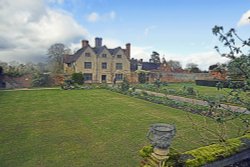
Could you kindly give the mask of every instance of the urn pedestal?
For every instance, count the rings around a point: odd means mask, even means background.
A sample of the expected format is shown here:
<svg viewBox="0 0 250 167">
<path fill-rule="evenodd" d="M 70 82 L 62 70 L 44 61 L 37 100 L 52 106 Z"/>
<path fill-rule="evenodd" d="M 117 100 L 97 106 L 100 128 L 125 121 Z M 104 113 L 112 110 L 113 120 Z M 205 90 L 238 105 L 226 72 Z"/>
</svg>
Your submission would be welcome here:
<svg viewBox="0 0 250 167">
<path fill-rule="evenodd" d="M 153 152 L 151 156 L 151 158 L 159 167 L 164 166 L 165 163 L 168 158 L 169 149 L 172 139 L 174 136 L 176 132 L 175 126 L 174 125 L 158 123 L 159 124 L 154 124 L 150 126 L 149 133 L 148 131 L 147 137 L 150 141 L 150 142 L 153 146 L 154 147 Z"/>
</svg>

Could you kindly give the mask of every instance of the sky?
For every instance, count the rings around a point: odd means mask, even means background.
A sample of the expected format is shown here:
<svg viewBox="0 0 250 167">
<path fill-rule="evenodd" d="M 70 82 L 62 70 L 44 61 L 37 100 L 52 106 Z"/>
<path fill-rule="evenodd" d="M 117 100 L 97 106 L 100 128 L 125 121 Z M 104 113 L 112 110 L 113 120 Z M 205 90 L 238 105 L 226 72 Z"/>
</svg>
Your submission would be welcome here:
<svg viewBox="0 0 250 167">
<path fill-rule="evenodd" d="M 229 60 L 222 58 L 214 49 L 215 44 L 223 47 L 218 40 L 212 33 L 212 28 L 216 25 L 223 26 L 226 31 L 233 27 L 244 40 L 250 37 L 250 21 L 247 19 L 250 15 L 250 0 L 17 0 L 0 0 L 0 61 L 18 61 L 23 63 L 32 61 L 36 62 L 41 61 L 46 61 L 46 54 L 48 47 L 55 43 L 63 43 L 74 51 L 81 47 L 80 41 L 84 39 L 89 40 L 91 45 L 94 45 L 94 37 L 103 37 L 103 44 L 110 48 L 120 46 L 124 48 L 126 43 L 131 43 L 131 57 L 138 59 L 148 60 L 152 51 L 156 51 L 167 60 L 175 60 L 180 61 L 183 67 L 188 63 L 197 63 L 201 69 L 207 70 L 210 65 L 220 62 L 221 64 Z"/>
</svg>

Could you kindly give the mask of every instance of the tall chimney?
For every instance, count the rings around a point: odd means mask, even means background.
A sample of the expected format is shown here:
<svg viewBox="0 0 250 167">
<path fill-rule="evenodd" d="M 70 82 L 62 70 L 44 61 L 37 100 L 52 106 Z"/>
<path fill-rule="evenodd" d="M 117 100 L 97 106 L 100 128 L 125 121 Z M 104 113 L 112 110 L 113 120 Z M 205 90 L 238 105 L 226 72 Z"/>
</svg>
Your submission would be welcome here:
<svg viewBox="0 0 250 167">
<path fill-rule="evenodd" d="M 96 37 L 95 40 L 95 47 L 101 47 L 102 45 L 102 38 L 100 38 Z"/>
<path fill-rule="evenodd" d="M 89 41 L 87 40 L 82 40 L 82 47 L 85 47 L 89 45 Z"/>
<path fill-rule="evenodd" d="M 132 44 L 128 43 L 126 45 L 126 54 L 128 59 L 130 59 L 131 53 L 130 54 L 131 50 L 131 45 Z"/>
</svg>

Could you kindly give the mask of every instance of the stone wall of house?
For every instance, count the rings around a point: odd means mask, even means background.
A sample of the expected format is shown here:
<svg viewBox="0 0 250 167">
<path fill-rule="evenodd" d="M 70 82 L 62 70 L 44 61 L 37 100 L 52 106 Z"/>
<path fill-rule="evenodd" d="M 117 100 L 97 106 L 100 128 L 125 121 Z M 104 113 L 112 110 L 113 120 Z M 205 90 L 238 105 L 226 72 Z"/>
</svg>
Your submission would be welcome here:
<svg viewBox="0 0 250 167">
<path fill-rule="evenodd" d="M 94 51 L 89 47 L 82 54 L 77 60 L 76 62 L 75 62 L 69 66 L 68 64 L 64 64 L 64 72 L 67 74 L 71 74 L 75 72 L 78 73 L 80 72 L 84 74 L 84 73 L 88 73 L 92 74 L 92 81 L 85 81 L 85 83 L 101 83 L 102 81 L 102 76 L 106 76 L 106 83 L 112 83 L 115 77 L 115 74 L 123 74 L 123 76 L 128 78 L 130 75 L 130 62 L 125 53 L 121 48 L 116 54 L 116 55 L 111 55 L 109 51 L 106 49 L 103 50 L 101 55 L 96 55 Z M 93 68 L 89 69 L 84 68 L 84 62 L 90 62 L 92 63 L 92 67 Z M 116 63 L 122 63 L 122 69 L 116 69 Z M 102 68 L 102 63 L 107 63 L 107 68 L 105 69 Z M 84 53 L 90 53 L 90 56 L 86 57 Z M 102 53 L 106 55 L 106 57 L 101 57 Z M 117 55 L 122 55 L 121 56 L 121 58 L 117 58 Z M 120 82 L 122 81 L 118 81 L 116 82 Z"/>
</svg>

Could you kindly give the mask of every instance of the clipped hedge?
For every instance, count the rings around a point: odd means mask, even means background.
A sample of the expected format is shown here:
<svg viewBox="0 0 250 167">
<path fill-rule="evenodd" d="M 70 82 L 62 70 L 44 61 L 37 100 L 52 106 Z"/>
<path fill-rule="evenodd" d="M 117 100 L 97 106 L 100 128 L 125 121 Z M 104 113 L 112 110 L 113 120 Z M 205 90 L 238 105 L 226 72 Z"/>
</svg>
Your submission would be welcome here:
<svg viewBox="0 0 250 167">
<path fill-rule="evenodd" d="M 185 152 L 180 155 L 180 161 L 183 166 L 188 167 L 196 167 L 211 163 L 233 155 L 238 153 L 244 150 L 250 149 L 250 134 L 246 134 L 246 135 L 236 138 L 229 139 L 225 142 L 223 143 L 213 144 L 208 146 L 202 147 L 192 150 Z"/>
<path fill-rule="evenodd" d="M 245 85 L 244 81 L 239 80 L 238 82 L 237 80 L 231 81 L 215 80 L 195 80 L 196 85 L 203 86 L 213 87 L 217 87 L 217 86 L 220 82 L 224 88 L 243 88 Z"/>
<path fill-rule="evenodd" d="M 239 137 L 226 140 L 225 142 L 219 143 L 214 144 L 202 147 L 181 153 L 175 151 L 174 149 L 170 148 L 170 153 L 168 154 L 169 158 L 166 160 L 165 165 L 167 167 L 173 166 L 178 167 L 197 167 L 209 165 L 213 164 L 214 162 L 221 163 L 220 161 L 222 161 L 227 158 L 241 153 L 250 149 L 250 134 L 246 134 L 246 135 Z M 152 160 L 151 153 L 153 153 L 153 148 L 150 144 L 149 146 L 145 146 L 139 151 L 139 155 L 144 158 L 142 162 L 143 162 L 144 167 L 145 167 L 145 165 L 153 167 L 150 163 Z M 243 160 L 236 158 L 234 163 L 239 163 Z"/>
</svg>

